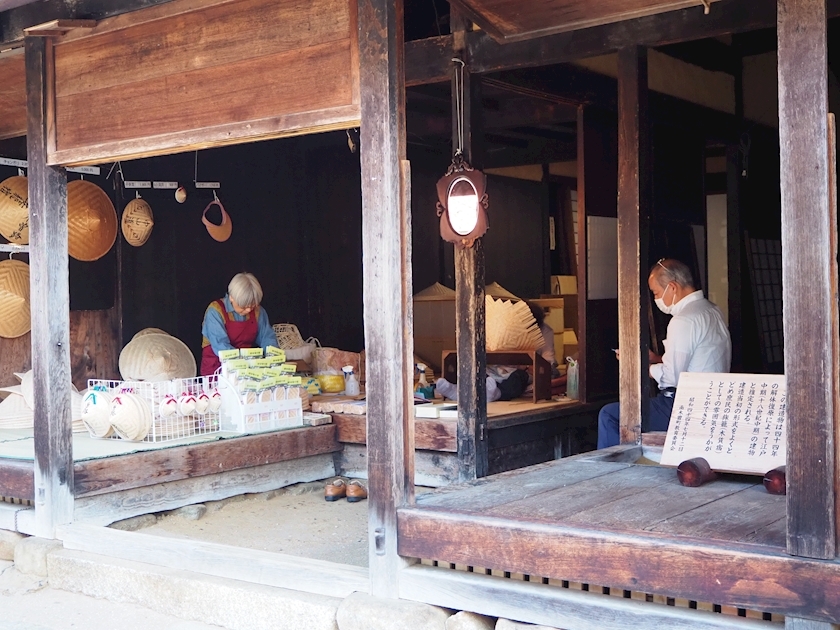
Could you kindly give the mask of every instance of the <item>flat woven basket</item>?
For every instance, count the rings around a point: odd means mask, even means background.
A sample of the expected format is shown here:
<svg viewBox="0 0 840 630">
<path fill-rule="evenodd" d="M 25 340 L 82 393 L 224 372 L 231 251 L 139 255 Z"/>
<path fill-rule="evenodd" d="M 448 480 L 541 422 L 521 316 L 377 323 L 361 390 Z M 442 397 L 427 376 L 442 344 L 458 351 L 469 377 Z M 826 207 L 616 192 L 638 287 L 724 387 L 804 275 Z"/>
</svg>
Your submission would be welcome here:
<svg viewBox="0 0 840 630">
<path fill-rule="evenodd" d="M 293 349 L 302 347 L 306 344 L 300 334 L 296 325 L 289 323 L 281 323 L 272 325 L 277 339 L 278 348 L 283 349 Z"/>
</svg>

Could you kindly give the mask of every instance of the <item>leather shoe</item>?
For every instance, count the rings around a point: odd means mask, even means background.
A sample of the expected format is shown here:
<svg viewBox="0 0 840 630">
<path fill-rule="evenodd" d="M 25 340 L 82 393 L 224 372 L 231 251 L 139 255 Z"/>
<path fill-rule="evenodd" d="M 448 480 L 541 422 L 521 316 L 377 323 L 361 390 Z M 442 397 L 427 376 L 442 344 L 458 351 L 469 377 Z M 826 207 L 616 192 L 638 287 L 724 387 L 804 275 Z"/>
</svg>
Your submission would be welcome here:
<svg viewBox="0 0 840 630">
<path fill-rule="evenodd" d="M 342 478 L 338 478 L 329 483 L 325 487 L 325 500 L 331 502 L 344 498 L 346 496 L 347 486 Z"/>
<path fill-rule="evenodd" d="M 347 502 L 358 502 L 367 498 L 368 494 L 366 489 L 359 480 L 351 480 L 346 487 Z"/>
</svg>

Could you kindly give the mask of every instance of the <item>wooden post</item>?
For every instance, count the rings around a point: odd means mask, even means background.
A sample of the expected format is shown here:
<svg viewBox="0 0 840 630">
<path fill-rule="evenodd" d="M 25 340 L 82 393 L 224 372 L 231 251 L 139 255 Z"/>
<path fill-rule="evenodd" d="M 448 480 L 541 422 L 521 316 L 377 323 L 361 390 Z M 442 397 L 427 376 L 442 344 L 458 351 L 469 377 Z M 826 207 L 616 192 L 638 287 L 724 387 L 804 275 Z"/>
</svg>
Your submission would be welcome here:
<svg viewBox="0 0 840 630">
<path fill-rule="evenodd" d="M 398 571 L 406 564 L 397 553 L 396 508 L 413 502 L 413 465 L 414 445 L 412 395 L 413 360 L 411 281 L 410 212 L 405 154 L 405 116 L 403 10 L 402 0 L 360 0 L 358 7 L 361 102 L 360 148 L 361 154 L 364 317 L 367 355 L 367 439 L 369 490 L 369 557 L 371 594 L 382 597 L 398 598 Z"/>
<path fill-rule="evenodd" d="M 742 272 L 741 260 L 743 244 L 740 207 L 741 171 L 740 151 L 738 144 L 729 144 L 726 149 L 727 205 L 727 264 L 728 286 L 728 325 L 732 342 L 732 372 L 743 371 L 743 345 L 742 306 L 743 297 L 741 276 Z"/>
<path fill-rule="evenodd" d="M 778 58 L 781 167 L 783 314 L 785 345 L 785 370 L 788 388 L 787 411 L 788 424 L 787 465 L 787 546 L 789 554 L 833 560 L 836 548 L 834 478 L 834 384 L 838 376 L 834 368 L 832 325 L 833 303 L 837 298 L 837 285 L 832 280 L 831 228 L 827 139 L 827 113 L 828 91 L 827 73 L 826 0 L 778 0 Z"/>
<path fill-rule="evenodd" d="M 651 198 L 648 120 L 647 104 L 648 94 L 647 51 L 644 47 L 630 47 L 619 50 L 618 61 L 618 290 L 618 303 L 619 346 L 621 353 L 619 369 L 620 431 L 621 443 L 635 443 L 640 440 L 642 427 L 649 410 L 649 383 L 648 364 L 649 334 L 647 322 L 648 308 L 648 216 Z"/>
<path fill-rule="evenodd" d="M 465 481 L 488 475 L 488 456 L 486 392 L 486 339 L 485 316 L 485 259 L 482 239 L 478 238 L 471 248 L 455 249 L 456 330 L 458 358 L 458 421 L 457 434 L 460 481 Z M 481 103 L 480 78 L 471 75 L 467 64 L 463 71 L 462 107 L 463 117 L 463 154 L 466 161 L 476 168 L 482 167 L 477 145 L 481 126 L 478 119 Z M 463 46 L 466 22 L 453 8 L 451 17 L 455 39 L 454 56 L 469 64 Z M 459 116 L 456 104 L 457 86 L 453 75 L 452 86 L 453 148 L 459 145 Z M 490 218 L 492 230 L 492 200 Z"/>
<path fill-rule="evenodd" d="M 47 151 L 53 118 L 51 99 L 53 87 L 53 46 L 49 38 L 27 36 L 25 40 L 25 56 L 27 95 L 27 134 L 30 235 L 32 347 L 32 362 L 34 378 L 34 474 L 36 533 L 39 537 L 54 538 L 56 526 L 72 522 L 74 505 L 71 412 L 71 395 L 68 246 L 66 175 L 64 168 L 47 166 Z"/>
</svg>

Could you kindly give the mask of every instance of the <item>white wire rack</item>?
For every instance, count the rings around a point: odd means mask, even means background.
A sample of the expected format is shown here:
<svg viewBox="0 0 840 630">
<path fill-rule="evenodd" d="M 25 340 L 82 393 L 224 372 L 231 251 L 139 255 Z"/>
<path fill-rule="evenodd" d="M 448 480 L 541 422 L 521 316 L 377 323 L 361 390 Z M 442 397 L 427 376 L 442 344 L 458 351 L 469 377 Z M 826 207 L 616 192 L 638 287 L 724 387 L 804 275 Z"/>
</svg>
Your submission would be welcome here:
<svg viewBox="0 0 840 630">
<path fill-rule="evenodd" d="M 122 393 L 132 393 L 138 395 L 148 403 L 152 411 L 152 420 L 148 435 L 141 441 L 148 442 L 165 442 L 193 436 L 219 432 L 221 428 L 219 411 L 213 411 L 208 407 L 205 413 L 194 412 L 187 414 L 176 413 L 166 416 L 161 414 L 161 403 L 169 394 L 177 400 L 186 394 L 197 398 L 202 392 L 211 397 L 218 387 L 217 376 L 203 376 L 159 382 L 131 381 L 119 381 L 95 379 L 88 380 L 88 390 L 104 390 L 113 396 Z M 115 434 L 111 439 L 122 439 Z"/>
</svg>

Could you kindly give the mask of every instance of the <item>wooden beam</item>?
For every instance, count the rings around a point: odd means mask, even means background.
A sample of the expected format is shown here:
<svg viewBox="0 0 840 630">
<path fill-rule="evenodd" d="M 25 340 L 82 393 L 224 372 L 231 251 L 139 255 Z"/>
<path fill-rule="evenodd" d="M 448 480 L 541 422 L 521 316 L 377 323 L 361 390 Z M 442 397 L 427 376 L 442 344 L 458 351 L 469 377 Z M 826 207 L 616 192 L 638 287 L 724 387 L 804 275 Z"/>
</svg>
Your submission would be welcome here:
<svg viewBox="0 0 840 630">
<path fill-rule="evenodd" d="M 68 246 L 66 175 L 64 168 L 47 166 L 47 154 L 54 117 L 51 105 L 53 84 L 53 46 L 48 38 L 27 38 L 25 42 L 28 131 L 27 136 L 29 195 L 32 332 L 32 361 L 34 377 L 34 440 L 35 456 L 34 479 L 37 536 L 53 539 L 56 526 L 71 522 L 73 518 L 73 460 L 72 456 Z"/>
<path fill-rule="evenodd" d="M 418 507 L 399 510 L 400 553 L 476 567 L 487 567 L 530 575 L 600 585 L 646 593 L 658 594 L 837 623 L 840 619 L 840 563 L 791 557 L 784 550 L 749 544 L 665 536 L 661 534 L 637 534 L 579 528 L 544 522 L 530 523 L 527 515 L 515 520 Z"/>
<path fill-rule="evenodd" d="M 18 499 L 29 500 L 34 500 L 35 496 L 34 489 L 34 464 L 30 461 L 7 459 L 3 459 L 0 463 L 0 496 Z"/>
<path fill-rule="evenodd" d="M 24 29 L 25 36 L 34 36 L 47 37 L 60 36 L 72 30 L 79 29 L 93 29 L 96 25 L 96 21 L 87 19 L 57 19 Z"/>
<path fill-rule="evenodd" d="M 74 549 L 117 558 L 230 579 L 328 596 L 342 598 L 356 591 L 366 592 L 368 588 L 368 569 L 325 561 L 188 539 L 176 539 L 77 523 L 59 528 L 58 534 L 66 549 Z"/>
<path fill-rule="evenodd" d="M 629 47 L 618 52 L 618 70 L 618 252 L 619 346 L 622 356 L 619 366 L 620 414 L 620 443 L 636 443 L 640 440 L 642 426 L 646 426 L 646 418 L 649 407 L 648 351 L 649 347 L 647 316 L 649 305 L 647 278 L 648 243 L 649 239 L 648 220 L 651 204 L 651 191 L 650 148 L 647 105 L 648 97 L 647 49 L 641 47 Z"/>
<path fill-rule="evenodd" d="M 267 492 L 297 483 L 310 482 L 334 476 L 336 472 L 333 454 L 323 454 L 302 458 L 212 474 L 126 489 L 114 492 L 81 497 L 75 500 L 74 521 L 98 525 L 106 525 L 136 516 L 171 510 L 206 501 L 216 501 L 243 494 Z"/>
<path fill-rule="evenodd" d="M 426 566 L 413 566 L 404 570 L 401 576 L 401 598 L 457 610 L 465 610 L 488 616 L 505 618 L 542 626 L 573 628 L 577 630 L 624 630 L 631 627 L 635 630 L 699 630 L 760 630 L 768 628 L 763 621 L 748 621 L 743 618 L 691 609 L 651 604 L 629 599 L 604 596 L 600 593 L 561 588 L 556 586 L 480 574 Z"/>
<path fill-rule="evenodd" d="M 113 457 L 83 461 L 74 464 L 75 497 L 91 496 L 185 479 L 254 467 L 339 451 L 340 447 L 336 439 L 336 427 L 332 424 L 222 440 L 214 442 L 180 446 Z"/>
<path fill-rule="evenodd" d="M 397 553 L 396 507 L 413 502 L 413 464 L 414 440 L 411 408 L 413 365 L 411 279 L 411 220 L 402 167 L 405 156 L 404 23 L 403 0 L 359 0 L 358 7 L 360 76 L 361 92 L 361 149 L 363 277 L 365 334 L 367 354 L 367 417 L 370 554 L 370 593 L 380 597 L 398 598 L 398 573 L 404 562 Z"/>
<path fill-rule="evenodd" d="M 485 316 L 485 258 L 482 239 L 478 238 L 470 248 L 455 248 L 456 332 L 457 350 L 458 424 L 457 431 L 460 481 L 465 481 L 485 476 L 488 472 L 487 408 L 486 401 L 486 339 Z M 483 167 L 479 139 L 481 135 L 481 86 L 479 77 L 472 77 L 468 67 L 464 67 L 462 72 L 452 72 L 453 151 L 461 148 L 465 160 L 477 168 Z M 464 39 L 466 22 L 454 11 L 451 22 L 462 30 L 455 32 L 453 56 L 469 63 L 464 57 L 465 51 L 459 45 Z M 463 121 L 459 121 L 459 115 L 463 115 Z M 457 100 L 461 98 L 460 109 Z"/>
<path fill-rule="evenodd" d="M 709 16 L 698 15 L 697 9 L 685 9 L 519 42 L 500 44 L 484 31 L 468 32 L 465 38 L 472 72 L 478 74 L 521 68 L 547 66 L 615 52 L 624 47 L 639 45 L 651 47 L 776 27 L 776 5 L 774 0 L 722 0 L 715 4 Z M 406 46 L 407 86 L 448 81 L 452 44 L 450 35 L 410 42 Z M 828 17 L 840 15 L 840 0 L 827 0 Z"/>
<path fill-rule="evenodd" d="M 835 470 L 834 455 L 834 384 L 839 375 L 834 372 L 832 316 L 838 288 L 832 273 L 831 228 L 827 134 L 828 96 L 826 22 L 825 0 L 778 0 L 778 49 L 780 141 L 781 161 L 783 319 L 785 340 L 785 371 L 788 389 L 787 408 L 787 514 L 788 550 L 791 554 L 825 559 L 834 558 L 836 549 L 834 479 Z"/>
</svg>

